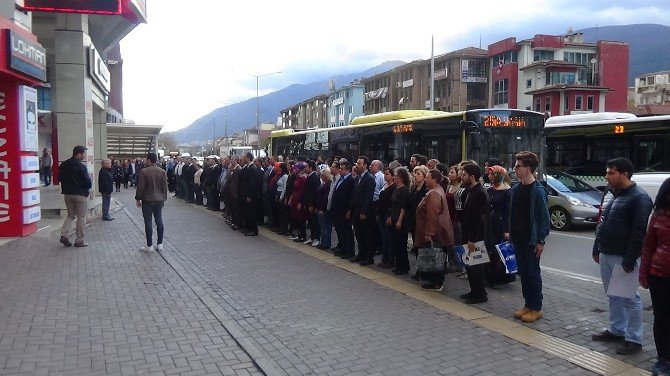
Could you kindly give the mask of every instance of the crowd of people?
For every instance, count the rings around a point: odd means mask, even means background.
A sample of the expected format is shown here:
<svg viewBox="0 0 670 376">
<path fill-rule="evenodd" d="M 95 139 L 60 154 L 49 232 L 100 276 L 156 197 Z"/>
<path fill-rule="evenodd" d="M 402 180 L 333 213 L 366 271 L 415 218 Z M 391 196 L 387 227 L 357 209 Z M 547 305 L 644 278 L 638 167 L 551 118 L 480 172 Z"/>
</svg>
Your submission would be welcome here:
<svg viewBox="0 0 670 376">
<path fill-rule="evenodd" d="M 161 209 L 169 191 L 176 197 L 214 211 L 222 211 L 230 227 L 248 236 L 258 236 L 258 226 L 264 226 L 295 241 L 313 246 L 364 266 L 374 264 L 374 255 L 382 255 L 378 267 L 393 269 L 394 274 L 403 275 L 410 273 L 409 254 L 417 255 L 422 248 L 441 248 L 448 257 L 444 270 L 430 273 L 415 271 L 411 278 L 423 280 L 422 289 L 442 291 L 446 272 L 457 272 L 468 281 L 471 291 L 460 296 L 468 305 L 487 302 L 487 284 L 507 284 L 517 277 L 509 273 L 506 262 L 494 250 L 496 245 L 507 242 L 512 243 L 524 304 L 513 316 L 527 324 L 541 319 L 543 302 L 540 260 L 549 231 L 548 190 L 535 178 L 539 160 L 535 153 L 523 151 L 516 154 L 514 166 L 507 168 L 494 158 L 487 160 L 483 168 L 471 159 L 449 166 L 417 154 L 412 156 L 406 168 L 398 159 L 387 164 L 361 156 L 354 161 L 336 157 L 331 160 L 283 157 L 255 158 L 251 152 L 241 157 L 208 157 L 202 167 L 191 157 L 180 157 L 159 163 L 154 153 L 149 153 L 145 162 L 136 160 L 137 186 L 135 197 L 144 217 L 147 245 L 143 250 L 163 250 L 163 230 Z M 613 197 L 603 206 L 593 246 L 593 260 L 599 264 L 603 285 L 609 301 L 610 326 L 605 330 L 591 336 L 594 341 L 617 342 L 616 353 L 627 355 L 642 351 L 642 307 L 638 287 L 649 288 L 654 312 L 653 333 L 659 359 L 652 369 L 652 375 L 668 375 L 670 371 L 670 305 L 667 298 L 670 287 L 670 178 L 662 184 L 655 201 L 632 180 L 634 167 L 628 159 L 616 158 L 607 162 L 606 177 Z M 72 223 L 77 217 L 76 247 L 84 247 L 83 230 L 91 181 L 82 161 L 87 148 L 76 146 L 71 157 L 60 166 L 61 182 L 68 213 L 62 229 L 60 242 L 66 246 L 73 246 L 69 239 Z M 475 251 L 475 243 L 484 242 L 491 262 L 475 265 L 459 266 L 454 246 L 463 245 L 467 252 Z M 117 169 L 106 159 L 99 174 L 99 188 L 103 196 L 103 218 L 108 215 L 109 198 Z M 152 215 L 157 225 L 158 242 L 155 248 L 152 244 Z M 518 182 L 511 186 L 510 171 Z M 337 244 L 332 243 L 333 228 L 337 236 Z"/>
</svg>

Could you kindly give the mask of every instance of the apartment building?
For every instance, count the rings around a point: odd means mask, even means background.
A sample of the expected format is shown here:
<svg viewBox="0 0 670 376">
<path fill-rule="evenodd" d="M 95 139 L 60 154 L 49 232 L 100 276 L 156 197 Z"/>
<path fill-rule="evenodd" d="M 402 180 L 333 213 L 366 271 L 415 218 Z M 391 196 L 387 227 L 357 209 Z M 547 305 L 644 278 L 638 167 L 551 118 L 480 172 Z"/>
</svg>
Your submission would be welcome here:
<svg viewBox="0 0 670 376">
<path fill-rule="evenodd" d="M 662 71 L 658 72 L 646 73 L 635 78 L 634 101 L 636 106 L 645 105 L 666 105 L 670 104 L 670 71 Z"/>
<path fill-rule="evenodd" d="M 580 113 L 611 111 L 625 111 L 627 107 L 627 84 L 629 49 L 625 42 L 599 41 L 595 43 L 584 43 L 583 33 L 573 33 L 570 29 L 566 35 L 545 35 L 539 34 L 519 42 L 513 37 L 499 41 L 488 46 L 488 54 L 490 66 L 489 107 L 528 109 L 546 113 L 550 116 Z"/>
<path fill-rule="evenodd" d="M 363 110 L 364 86 L 358 79 L 350 84 L 335 90 L 335 84 L 331 81 L 330 89 L 330 93 L 328 97 L 328 127 L 335 127 L 348 125 L 355 117 L 363 115 Z"/>
</svg>

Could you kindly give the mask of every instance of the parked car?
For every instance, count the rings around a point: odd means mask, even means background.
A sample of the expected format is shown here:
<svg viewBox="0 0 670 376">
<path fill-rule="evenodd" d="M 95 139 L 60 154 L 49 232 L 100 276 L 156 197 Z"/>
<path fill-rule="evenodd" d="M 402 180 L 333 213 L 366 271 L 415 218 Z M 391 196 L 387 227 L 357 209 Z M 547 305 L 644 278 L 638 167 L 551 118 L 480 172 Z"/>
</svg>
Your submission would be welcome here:
<svg viewBox="0 0 670 376">
<path fill-rule="evenodd" d="M 566 173 L 549 171 L 544 177 L 549 194 L 548 203 L 550 214 L 550 222 L 552 229 L 559 230 L 568 230 L 575 225 L 596 225 L 598 220 L 599 211 L 603 195 L 603 192 L 599 190 L 580 179 Z"/>
</svg>

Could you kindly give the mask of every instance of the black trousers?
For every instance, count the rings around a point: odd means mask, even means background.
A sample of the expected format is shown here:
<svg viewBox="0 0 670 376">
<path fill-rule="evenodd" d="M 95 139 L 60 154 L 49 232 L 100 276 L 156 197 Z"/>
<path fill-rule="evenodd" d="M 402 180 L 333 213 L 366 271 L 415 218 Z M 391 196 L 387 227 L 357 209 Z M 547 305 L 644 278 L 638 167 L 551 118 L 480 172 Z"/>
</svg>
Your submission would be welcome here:
<svg viewBox="0 0 670 376">
<path fill-rule="evenodd" d="M 257 208 L 257 204 L 253 199 L 251 202 L 247 202 L 246 199 L 243 199 L 242 203 L 242 208 L 244 219 L 245 228 L 250 232 L 254 234 L 258 234 L 258 230 L 256 218 L 257 214 L 256 210 Z"/>
<path fill-rule="evenodd" d="M 313 240 L 319 240 L 321 235 L 320 232 L 320 226 L 318 218 L 318 214 L 315 209 L 313 214 L 308 214 L 308 219 L 307 219 L 310 231 L 310 238 Z"/>
<path fill-rule="evenodd" d="M 656 346 L 658 359 L 666 362 L 670 362 L 670 299 L 667 298 L 670 296 L 670 278 L 664 278 L 651 275 L 648 278 L 650 292 L 654 316 L 653 333 Z"/>
<path fill-rule="evenodd" d="M 355 256 L 354 255 L 354 236 L 352 230 L 352 223 L 351 219 L 346 219 L 345 213 L 334 213 L 333 218 L 335 229 L 337 235 L 339 248 L 340 248 L 341 252 L 351 257 Z"/>
<path fill-rule="evenodd" d="M 480 265 L 470 266 L 466 267 L 469 285 L 474 298 L 482 298 L 487 296 L 485 288 L 485 264 L 478 264 Z"/>
<path fill-rule="evenodd" d="M 358 257 L 364 261 L 372 260 L 374 258 L 376 238 L 375 237 L 375 217 L 367 217 L 363 220 L 357 215 L 358 218 L 353 219 L 354 230 L 358 244 Z"/>
<path fill-rule="evenodd" d="M 404 227 L 399 230 L 396 228 L 395 223 L 388 227 L 390 236 L 391 250 L 397 271 L 406 272 L 410 271 L 409 258 L 407 248 L 408 235 L 407 231 Z"/>
</svg>

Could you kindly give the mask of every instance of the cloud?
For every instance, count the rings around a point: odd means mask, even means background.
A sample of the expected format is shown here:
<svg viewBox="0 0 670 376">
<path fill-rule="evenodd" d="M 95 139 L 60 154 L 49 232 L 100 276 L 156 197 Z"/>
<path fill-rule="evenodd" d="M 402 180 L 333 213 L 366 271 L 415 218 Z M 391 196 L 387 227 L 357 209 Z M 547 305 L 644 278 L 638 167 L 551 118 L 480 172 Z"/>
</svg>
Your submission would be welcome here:
<svg viewBox="0 0 670 376">
<path fill-rule="evenodd" d="M 198 1 L 198 7 L 186 9 L 176 0 L 151 0 L 147 24 L 138 26 L 122 42 L 124 65 L 124 115 L 140 123 L 165 124 L 165 130 L 175 130 L 189 125 L 193 121 L 225 103 L 236 102 L 256 96 L 256 75 L 279 71 L 284 73 L 259 78 L 259 95 L 297 83 L 308 83 L 339 74 L 361 71 L 390 60 L 409 61 L 430 58 L 431 36 L 435 37 L 435 53 L 439 54 L 482 43 L 482 47 L 506 37 L 528 38 L 537 33 L 555 34 L 564 32 L 570 27 L 576 29 L 626 23 L 670 23 L 662 0 L 650 0 L 639 6 L 631 2 L 598 0 L 590 1 L 563 0 L 559 1 L 483 0 L 476 3 L 429 0 L 391 7 L 376 1 L 340 0 L 335 8 L 325 8 L 312 1 L 292 0 L 281 2 L 242 1 L 234 4 L 213 0 Z"/>
</svg>

